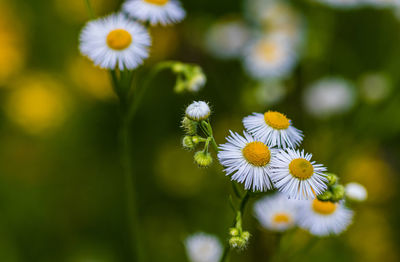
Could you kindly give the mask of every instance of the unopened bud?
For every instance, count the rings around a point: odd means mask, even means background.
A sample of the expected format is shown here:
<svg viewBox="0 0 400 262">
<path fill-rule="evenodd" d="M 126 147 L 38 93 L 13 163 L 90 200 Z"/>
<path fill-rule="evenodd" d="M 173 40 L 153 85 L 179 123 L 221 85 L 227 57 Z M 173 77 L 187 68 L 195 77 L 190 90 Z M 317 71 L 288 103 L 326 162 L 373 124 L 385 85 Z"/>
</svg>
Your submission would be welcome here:
<svg viewBox="0 0 400 262">
<path fill-rule="evenodd" d="M 332 191 L 333 195 L 332 197 L 332 201 L 338 201 L 344 198 L 345 193 L 345 189 L 344 186 L 340 185 L 336 185 L 332 187 Z"/>
<path fill-rule="evenodd" d="M 248 231 L 244 231 L 242 234 L 243 241 L 244 239 L 246 242 L 246 244 L 249 240 L 251 236 L 251 235 Z"/>
<path fill-rule="evenodd" d="M 246 244 L 246 242 L 243 238 L 239 237 L 231 237 L 229 240 L 229 244 L 232 248 L 237 249 L 241 249 L 245 248 Z"/>
<path fill-rule="evenodd" d="M 210 153 L 202 151 L 198 151 L 194 156 L 194 160 L 196 164 L 197 164 L 201 167 L 207 167 L 211 165 L 213 161 L 213 159 Z"/>
<path fill-rule="evenodd" d="M 192 137 L 190 136 L 185 136 L 182 141 L 182 144 L 185 149 L 193 150 L 195 148 L 195 144 L 192 140 Z"/>
<path fill-rule="evenodd" d="M 318 199 L 322 201 L 328 201 L 332 199 L 333 195 L 331 191 L 329 190 L 326 191 L 321 194 L 317 196 L 317 200 Z"/>
<path fill-rule="evenodd" d="M 239 236 L 239 230 L 236 228 L 230 228 L 229 231 L 229 235 L 234 237 L 235 236 Z"/>
<path fill-rule="evenodd" d="M 181 124 L 181 125 L 184 130 L 186 134 L 191 135 L 195 135 L 197 132 L 197 128 L 198 122 L 192 120 L 185 116 L 182 121 Z"/>
<path fill-rule="evenodd" d="M 335 174 L 331 173 L 329 173 L 327 174 L 328 184 L 329 186 L 333 186 L 338 180 L 338 178 Z"/>
</svg>

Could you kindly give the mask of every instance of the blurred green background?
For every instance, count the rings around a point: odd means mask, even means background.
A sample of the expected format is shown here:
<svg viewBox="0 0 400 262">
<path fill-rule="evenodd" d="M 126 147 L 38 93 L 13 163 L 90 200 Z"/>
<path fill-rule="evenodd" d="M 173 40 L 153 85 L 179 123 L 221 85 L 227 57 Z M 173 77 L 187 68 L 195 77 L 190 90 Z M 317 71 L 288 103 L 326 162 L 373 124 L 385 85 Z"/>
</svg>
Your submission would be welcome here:
<svg viewBox="0 0 400 262">
<path fill-rule="evenodd" d="M 185 1 L 183 5 L 188 13 L 187 19 L 177 26 L 152 28 L 153 42 L 151 56 L 143 67 L 144 72 L 158 61 L 170 59 L 196 63 L 202 66 L 208 78 L 207 86 L 197 95 L 178 95 L 173 93 L 174 78 L 168 71 L 158 76 L 144 100 L 132 127 L 135 174 L 138 178 L 139 211 L 144 244 L 149 261 L 187 261 L 183 241 L 187 235 L 199 231 L 215 234 L 224 242 L 233 215 L 228 203 L 230 186 L 217 161 L 210 169 L 198 169 L 193 162 L 192 153 L 181 149 L 182 132 L 179 127 L 185 106 L 195 99 L 209 100 L 213 110 L 212 120 L 218 142 L 223 143 L 229 129 L 242 132 L 241 118 L 253 112 L 262 112 L 271 108 L 286 113 L 305 134 L 304 148 L 345 182 L 355 181 L 365 185 L 369 193 L 369 200 L 358 208 L 354 223 L 347 232 L 337 238 L 322 239 L 306 257 L 299 257 L 298 261 L 399 261 L 400 257 L 397 247 L 400 243 L 398 178 L 400 146 L 400 93 L 398 89 L 400 62 L 400 23 L 390 9 L 365 8 L 353 10 L 337 10 L 305 0 L 290 1 L 306 18 L 307 40 L 301 60 L 291 76 L 282 82 L 288 92 L 280 102 L 273 105 L 256 101 L 255 82 L 246 75 L 239 61 L 223 61 L 212 57 L 203 46 L 204 33 L 213 22 L 228 14 L 243 16 L 243 2 L 226 0 Z M 122 173 L 118 156 L 118 104 L 112 93 L 107 72 L 96 68 L 78 53 L 78 38 L 80 30 L 88 18 L 83 0 L 0 0 L 0 13 L 0 261 L 11 262 L 29 261 L 52 262 L 107 262 L 130 261 L 130 248 L 125 211 Z M 332 75 L 344 77 L 354 82 L 359 92 L 358 78 L 368 72 L 380 72 L 387 75 L 393 85 L 390 94 L 379 102 L 371 103 L 359 96 L 350 112 L 323 119 L 314 118 L 305 112 L 301 97 L 304 88 L 319 78 Z M 266 257 L 274 251 L 276 236 L 261 229 L 249 211 L 244 226 L 253 233 L 250 248 L 234 257 L 233 261 L 266 261 Z M 120 1 L 92 0 L 97 15 L 103 15 L 119 9 Z M 293 246 L 300 247 L 310 237 L 306 232 L 297 232 Z"/>
</svg>

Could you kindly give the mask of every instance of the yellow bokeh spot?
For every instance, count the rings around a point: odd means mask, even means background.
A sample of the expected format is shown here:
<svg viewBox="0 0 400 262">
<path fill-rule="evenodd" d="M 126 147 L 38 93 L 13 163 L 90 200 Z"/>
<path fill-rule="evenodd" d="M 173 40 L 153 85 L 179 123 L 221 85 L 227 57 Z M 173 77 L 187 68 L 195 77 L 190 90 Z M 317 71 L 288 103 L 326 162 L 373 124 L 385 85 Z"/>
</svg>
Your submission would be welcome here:
<svg viewBox="0 0 400 262">
<path fill-rule="evenodd" d="M 279 129 L 279 130 L 283 129 L 287 129 L 290 125 L 289 119 L 283 114 L 273 111 L 269 111 L 265 113 L 264 114 L 264 119 L 266 123 L 267 124 L 271 127 L 275 129 Z"/>
<path fill-rule="evenodd" d="M 273 216 L 273 222 L 279 224 L 283 223 L 284 224 L 289 223 L 291 220 L 290 216 L 288 214 L 284 213 L 278 213 Z"/>
<path fill-rule="evenodd" d="M 248 162 L 255 166 L 264 166 L 270 162 L 270 151 L 268 147 L 264 143 L 256 141 L 257 142 L 252 142 L 247 144 L 243 149 L 242 151 L 245 158 Z"/>
<path fill-rule="evenodd" d="M 335 212 L 336 208 L 337 208 L 337 204 L 329 201 L 321 201 L 317 199 L 314 199 L 312 203 L 312 207 L 314 211 L 320 214 L 325 215 L 329 215 Z"/>
<path fill-rule="evenodd" d="M 162 6 L 163 5 L 167 4 L 169 1 L 170 0 L 143 0 L 146 2 L 153 4 Z"/>
<path fill-rule="evenodd" d="M 272 42 L 266 42 L 259 44 L 256 48 L 256 53 L 264 60 L 268 62 L 273 62 L 277 60 L 279 58 L 278 53 L 278 48 L 276 44 Z"/>
<path fill-rule="evenodd" d="M 111 48 L 115 50 L 121 50 L 126 49 L 130 45 L 132 41 L 132 37 L 130 33 L 127 31 L 123 29 L 115 29 L 110 32 L 107 36 L 107 45 Z"/>
<path fill-rule="evenodd" d="M 11 78 L 21 71 L 24 66 L 25 62 L 26 52 L 24 37 L 24 31 L 22 27 L 21 23 L 19 19 L 17 19 L 17 15 L 14 15 L 15 11 L 4 3 L 0 3 L 0 84 L 4 84 L 8 82 Z"/>
<path fill-rule="evenodd" d="M 94 66 L 89 60 L 81 56 L 79 56 L 71 60 L 68 64 L 68 74 L 70 78 L 76 86 L 86 94 L 96 99 L 105 100 L 109 100 L 115 97 L 110 82 L 110 78 L 108 72 L 99 68 Z"/>
<path fill-rule="evenodd" d="M 33 75 L 21 80 L 13 88 L 5 104 L 5 109 L 10 119 L 14 122 L 22 127 L 27 131 L 34 134 L 43 132 L 62 123 L 65 118 L 66 113 L 65 98 L 61 91 L 60 84 L 49 76 L 41 75 Z"/>
<path fill-rule="evenodd" d="M 313 165 L 307 160 L 302 158 L 298 158 L 293 160 L 292 160 L 289 165 L 289 170 L 291 175 L 294 177 L 302 180 L 310 178 L 313 174 L 314 170 Z"/>
</svg>

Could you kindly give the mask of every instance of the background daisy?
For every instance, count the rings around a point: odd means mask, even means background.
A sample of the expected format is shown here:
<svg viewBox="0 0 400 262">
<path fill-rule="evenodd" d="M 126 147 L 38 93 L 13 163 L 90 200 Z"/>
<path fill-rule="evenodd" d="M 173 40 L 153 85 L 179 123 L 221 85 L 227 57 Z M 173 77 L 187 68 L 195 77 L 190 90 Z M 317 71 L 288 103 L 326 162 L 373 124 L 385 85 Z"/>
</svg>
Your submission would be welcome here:
<svg viewBox="0 0 400 262">
<path fill-rule="evenodd" d="M 258 138 L 262 141 L 268 145 L 272 146 L 276 146 L 279 148 L 285 148 L 289 147 L 293 148 L 297 147 L 301 143 L 303 139 L 303 135 L 301 131 L 296 128 L 292 126 L 291 120 L 290 120 L 283 114 L 278 112 L 272 111 L 268 111 L 263 114 L 257 113 L 253 113 L 253 115 L 248 116 L 243 119 L 243 123 L 246 130 L 254 136 Z"/>
<path fill-rule="evenodd" d="M 307 230 L 312 234 L 318 236 L 326 236 L 332 234 L 338 235 L 345 230 L 351 224 L 353 216 L 353 212 L 345 207 L 342 203 L 334 203 L 328 201 L 324 202 L 317 199 L 306 201 L 301 201 L 299 208 L 299 226 Z"/>
<path fill-rule="evenodd" d="M 222 246 L 219 240 L 215 236 L 203 233 L 197 233 L 186 238 L 185 243 L 186 252 L 188 257 L 191 262 L 218 262 L 222 254 Z"/>
<path fill-rule="evenodd" d="M 293 48 L 284 37 L 279 34 L 271 34 L 251 41 L 245 49 L 243 59 L 243 64 L 246 71 L 253 77 L 259 79 L 275 77 L 279 78 L 284 77 L 291 71 L 296 64 L 297 60 L 297 55 Z"/>
<path fill-rule="evenodd" d="M 280 193 L 276 193 L 271 196 L 266 196 L 259 200 L 254 204 L 254 213 L 261 225 L 265 228 L 273 231 L 277 231 L 281 232 L 291 228 L 295 225 L 297 218 L 297 201 L 288 199 L 287 196 Z"/>
<path fill-rule="evenodd" d="M 94 64 L 106 69 L 114 69 L 118 68 L 121 70 L 129 69 L 130 70 L 135 68 L 142 63 L 144 59 L 148 57 L 148 48 L 151 42 L 150 37 L 146 29 L 141 25 L 128 19 L 122 14 L 114 14 L 107 17 L 88 22 L 81 32 L 80 39 L 80 52 L 92 60 Z"/>
<path fill-rule="evenodd" d="M 315 161 L 311 161 L 312 155 L 305 153 L 303 149 L 302 151 L 290 149 L 286 149 L 279 152 L 274 159 L 272 159 L 271 164 L 273 171 L 271 177 L 276 188 L 291 198 L 298 199 L 313 199 L 317 195 L 321 194 L 328 186 L 324 183 L 327 182 L 326 176 L 323 172 L 327 169 L 320 164 L 316 164 Z"/>
<path fill-rule="evenodd" d="M 153 25 L 160 24 L 165 25 L 179 22 L 184 19 L 185 15 L 186 15 L 185 11 L 181 6 L 180 2 L 176 0 L 127 0 L 123 6 L 123 10 L 128 13 L 131 17 L 139 20 L 144 22 L 149 21 Z"/>
<path fill-rule="evenodd" d="M 228 143 L 221 145 L 218 157 L 221 164 L 226 167 L 225 171 L 227 175 L 232 175 L 231 179 L 244 184 L 245 188 L 255 191 L 265 191 L 274 188 L 270 180 L 270 175 L 272 171 L 270 165 L 271 160 L 273 160 L 277 152 L 277 149 L 272 149 L 262 142 L 254 138 L 244 131 L 244 137 L 230 131 L 231 135 L 227 137 Z"/>
</svg>

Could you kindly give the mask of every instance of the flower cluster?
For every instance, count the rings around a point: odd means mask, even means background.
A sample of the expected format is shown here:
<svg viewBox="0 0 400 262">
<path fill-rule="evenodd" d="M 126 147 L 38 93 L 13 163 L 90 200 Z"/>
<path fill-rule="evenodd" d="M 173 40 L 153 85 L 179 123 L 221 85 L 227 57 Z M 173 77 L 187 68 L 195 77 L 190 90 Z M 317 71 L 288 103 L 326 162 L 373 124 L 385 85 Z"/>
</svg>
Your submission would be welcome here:
<svg viewBox="0 0 400 262">
<path fill-rule="evenodd" d="M 88 22 L 82 31 L 80 38 L 80 49 L 81 53 L 89 58 L 99 67 L 106 69 L 132 70 L 139 66 L 149 54 L 149 49 L 151 42 L 151 37 L 146 27 L 143 23 L 149 23 L 152 25 L 160 24 L 165 25 L 181 21 L 185 16 L 185 11 L 177 0 L 128 0 L 124 4 L 121 12 Z"/>
</svg>

